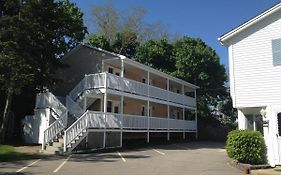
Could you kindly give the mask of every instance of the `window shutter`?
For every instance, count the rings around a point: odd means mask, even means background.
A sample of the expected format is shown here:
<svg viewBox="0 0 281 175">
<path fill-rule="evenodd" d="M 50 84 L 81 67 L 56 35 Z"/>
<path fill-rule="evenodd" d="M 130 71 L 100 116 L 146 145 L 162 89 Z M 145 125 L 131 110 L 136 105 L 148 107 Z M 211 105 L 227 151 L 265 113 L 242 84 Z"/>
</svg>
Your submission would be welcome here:
<svg viewBox="0 0 281 175">
<path fill-rule="evenodd" d="M 272 48 L 273 62 L 273 66 L 281 66 L 281 39 L 275 39 L 273 40 L 272 41 Z"/>
</svg>

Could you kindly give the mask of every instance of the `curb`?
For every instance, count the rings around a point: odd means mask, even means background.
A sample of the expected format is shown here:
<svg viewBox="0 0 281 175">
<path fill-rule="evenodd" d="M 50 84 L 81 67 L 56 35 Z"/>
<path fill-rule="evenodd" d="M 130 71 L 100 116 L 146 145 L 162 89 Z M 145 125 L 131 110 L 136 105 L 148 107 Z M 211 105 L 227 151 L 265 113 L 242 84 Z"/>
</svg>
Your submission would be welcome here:
<svg viewBox="0 0 281 175">
<path fill-rule="evenodd" d="M 252 170 L 265 169 L 273 168 L 268 164 L 256 165 L 247 164 L 238 162 L 239 161 L 235 160 L 230 159 L 229 164 L 234 167 L 242 171 L 243 171 L 244 174 L 250 174 L 251 169 Z"/>
</svg>

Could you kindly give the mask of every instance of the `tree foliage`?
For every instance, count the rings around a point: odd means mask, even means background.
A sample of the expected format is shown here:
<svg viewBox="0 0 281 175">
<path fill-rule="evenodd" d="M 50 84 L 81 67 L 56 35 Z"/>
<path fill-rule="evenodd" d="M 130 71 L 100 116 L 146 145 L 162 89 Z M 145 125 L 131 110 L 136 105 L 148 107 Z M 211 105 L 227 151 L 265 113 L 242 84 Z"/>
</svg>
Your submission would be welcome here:
<svg viewBox="0 0 281 175">
<path fill-rule="evenodd" d="M 125 55 L 129 57 L 135 57 L 136 48 L 141 44 L 149 40 L 154 39 L 156 40 L 168 35 L 165 27 L 161 22 L 147 23 L 143 21 L 144 17 L 147 12 L 144 8 L 138 7 L 133 7 L 129 10 L 125 12 L 119 10 L 114 7 L 112 3 L 108 2 L 107 4 L 103 5 L 96 5 L 92 6 L 91 11 L 91 19 L 92 23 L 95 28 L 94 34 L 89 35 L 88 39 L 88 43 L 93 46 L 108 50 L 108 45 L 111 51 Z"/>
<path fill-rule="evenodd" d="M 164 38 L 159 41 L 149 41 L 138 47 L 136 54 L 137 60 L 142 63 L 149 65 L 157 69 L 161 70 L 188 82 L 195 84 L 201 88 L 197 90 L 198 109 L 201 115 L 205 116 L 210 114 L 210 105 L 216 106 L 217 102 L 227 97 L 226 88 L 224 84 L 227 78 L 226 73 L 224 66 L 220 64 L 218 56 L 214 50 L 208 46 L 200 39 L 192 38 L 188 37 L 184 37 L 171 44 Z"/>
<path fill-rule="evenodd" d="M 173 45 L 169 43 L 167 38 L 163 38 L 160 40 L 151 40 L 138 47 L 136 53 L 136 60 L 142 63 L 150 66 L 168 73 L 170 73 L 175 71 L 175 67 L 176 61 L 174 56 L 173 55 L 173 49 L 174 51 Z"/>
<path fill-rule="evenodd" d="M 223 65 L 221 65 L 219 61 L 219 57 L 213 49 L 205 44 L 201 39 L 196 39 L 188 37 L 183 37 L 182 39 L 178 40 L 174 43 L 174 55 L 176 59 L 176 71 L 171 74 L 175 76 L 184 80 L 188 82 L 194 83 L 200 87 L 197 92 L 198 98 L 198 107 L 201 113 L 206 115 L 209 111 L 209 105 L 216 105 L 218 101 L 223 99 L 226 95 L 226 90 L 225 83 L 227 79 L 226 71 Z"/>
<path fill-rule="evenodd" d="M 51 86 L 54 80 L 55 80 L 54 73 L 57 68 L 62 66 L 59 60 L 69 49 L 75 47 L 79 41 L 82 41 L 86 32 L 86 28 L 83 24 L 83 15 L 79 9 L 75 4 L 71 3 L 67 0 L 60 1 L 50 0 L 46 1 L 38 0 L 21 1 L 15 0 L 4 1 L 6 0 L 0 0 L 0 65 L 1 69 L 0 74 L 0 81 L 1 87 L 6 91 L 6 101 L 0 132 L 2 136 L 5 131 L 5 124 L 7 123 L 9 111 L 11 106 L 12 96 L 21 92 L 22 88 L 28 85 L 31 81 L 38 86 L 42 91 L 44 86 Z"/>
<path fill-rule="evenodd" d="M 21 26 L 23 27 L 25 34 L 21 39 L 22 44 L 21 47 L 25 52 L 28 52 L 30 58 L 33 63 L 34 72 L 36 80 L 41 88 L 45 85 L 51 85 L 54 79 L 53 75 L 55 70 L 62 65 L 59 58 L 71 48 L 75 47 L 79 41 L 82 41 L 86 32 L 86 29 L 83 24 L 83 15 L 79 9 L 73 4 L 66 1 L 41 1 L 33 0 L 22 6 L 21 9 Z"/>
<path fill-rule="evenodd" d="M 233 108 L 233 105 L 232 100 L 229 93 L 228 92 L 224 100 L 220 101 L 217 106 L 217 110 L 224 114 L 226 118 L 232 122 L 235 122 L 238 116 L 237 109 Z"/>
<path fill-rule="evenodd" d="M 110 51 L 120 54 L 124 55 L 130 58 L 134 58 L 135 56 L 136 50 L 139 45 L 139 43 L 137 40 L 137 35 L 134 33 L 130 31 L 125 31 L 123 32 L 117 33 L 114 40 L 112 44 L 102 35 L 98 35 L 94 34 L 89 37 L 88 37 L 87 41 L 89 45 L 100 48 Z"/>
<path fill-rule="evenodd" d="M 90 35 L 87 39 L 87 43 L 92 46 L 104 49 L 109 51 L 113 51 L 112 48 L 112 47 L 107 39 L 102 35 L 99 35 L 94 34 Z"/>
<path fill-rule="evenodd" d="M 111 44 L 112 44 L 116 35 L 118 31 L 119 27 L 120 14 L 119 13 L 110 2 L 109 4 L 102 6 L 98 6 L 96 5 L 92 6 L 91 11 L 91 19 L 96 30 L 97 34 L 102 36 Z"/>
</svg>

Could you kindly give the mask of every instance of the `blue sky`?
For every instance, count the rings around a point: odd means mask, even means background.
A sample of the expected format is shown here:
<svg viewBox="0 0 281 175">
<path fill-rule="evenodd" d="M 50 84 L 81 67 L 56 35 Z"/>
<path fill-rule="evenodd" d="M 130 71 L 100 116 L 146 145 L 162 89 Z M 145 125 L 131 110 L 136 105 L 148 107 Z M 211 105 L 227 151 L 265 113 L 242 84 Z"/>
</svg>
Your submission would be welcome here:
<svg viewBox="0 0 281 175">
<path fill-rule="evenodd" d="M 279 0 L 112 0 L 115 7 L 125 12 L 133 6 L 146 8 L 147 12 L 145 17 L 145 21 L 150 22 L 160 21 L 167 25 L 168 31 L 174 33 L 178 32 L 183 35 L 201 38 L 218 53 L 221 59 L 221 63 L 228 67 L 227 49 L 219 43 L 217 39 L 219 36 L 227 32 L 274 5 L 281 1 Z M 106 2 L 102 0 L 70 0 L 71 2 L 75 2 L 82 10 L 85 16 L 85 19 L 89 19 L 91 5 L 95 4 L 100 5 Z M 85 20 L 87 26 L 89 26 L 89 20 Z M 90 27 L 89 32 L 92 32 Z"/>
</svg>

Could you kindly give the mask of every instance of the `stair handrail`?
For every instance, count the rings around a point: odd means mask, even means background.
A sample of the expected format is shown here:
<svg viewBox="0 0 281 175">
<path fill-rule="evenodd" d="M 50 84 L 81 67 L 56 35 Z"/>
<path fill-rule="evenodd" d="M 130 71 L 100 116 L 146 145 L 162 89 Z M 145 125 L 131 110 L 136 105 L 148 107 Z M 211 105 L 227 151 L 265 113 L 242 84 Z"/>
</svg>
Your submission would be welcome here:
<svg viewBox="0 0 281 175">
<path fill-rule="evenodd" d="M 106 116 L 107 115 L 102 112 L 98 112 L 88 111 L 88 110 L 78 119 L 70 126 L 64 131 L 64 152 L 68 151 L 67 150 L 67 147 L 73 140 L 86 129 L 87 129 L 90 127 L 95 127 L 104 128 L 105 126 Z M 100 116 L 97 116 L 98 115 Z"/>
<path fill-rule="evenodd" d="M 79 104 L 72 100 L 74 99 L 70 98 L 71 97 L 67 95 L 66 98 L 66 106 L 70 113 L 74 115 L 75 118 L 79 118 L 82 114 L 83 116 L 84 111 L 83 110 L 80 106 Z"/>
<path fill-rule="evenodd" d="M 78 117 L 80 118 L 78 119 L 70 126 L 64 131 L 64 152 L 66 152 L 67 145 L 69 145 L 77 136 L 78 135 L 82 132 L 82 130 L 86 128 L 86 126 L 83 127 L 81 124 L 80 126 L 82 126 L 82 128 L 73 128 L 85 118 L 87 117 L 88 109 L 84 114 L 80 116 L 82 117 Z M 81 131 L 77 131 L 78 129 Z M 73 130 L 75 131 L 72 131 Z"/>
<path fill-rule="evenodd" d="M 62 116 L 63 114 L 67 112 L 67 108 L 59 101 L 55 95 L 50 92 L 44 92 L 46 93 L 41 93 L 37 94 L 36 101 L 36 108 L 51 108 L 59 115 L 57 116 Z"/>
<path fill-rule="evenodd" d="M 46 145 L 47 144 L 54 140 L 58 135 L 58 134 L 62 132 L 66 126 L 65 123 L 64 118 L 66 118 L 67 113 L 66 113 L 58 119 L 49 126 L 44 130 L 43 135 L 42 150 L 44 150 Z"/>
</svg>

